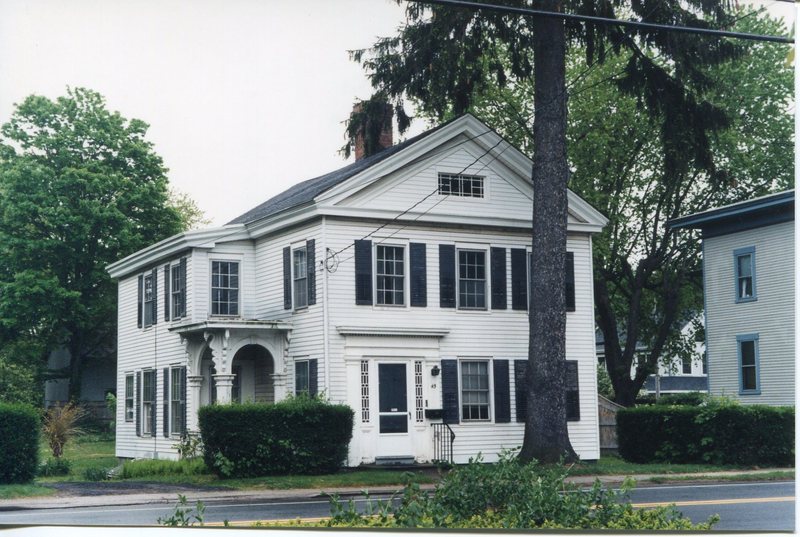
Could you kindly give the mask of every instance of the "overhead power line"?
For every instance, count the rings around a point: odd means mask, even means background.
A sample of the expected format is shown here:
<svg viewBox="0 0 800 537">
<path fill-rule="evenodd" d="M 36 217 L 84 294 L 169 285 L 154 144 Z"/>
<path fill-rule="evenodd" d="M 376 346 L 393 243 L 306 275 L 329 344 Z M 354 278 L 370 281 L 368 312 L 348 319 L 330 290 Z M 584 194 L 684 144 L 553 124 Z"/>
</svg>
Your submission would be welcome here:
<svg viewBox="0 0 800 537">
<path fill-rule="evenodd" d="M 510 14 L 556 18 L 567 20 L 575 20 L 590 23 L 622 26 L 627 27 L 680 32 L 714 36 L 719 37 L 728 37 L 740 39 L 790 44 L 794 43 L 794 39 L 782 36 L 755 34 L 713 29 L 652 23 L 638 21 L 617 19 L 587 15 L 572 14 L 526 8 L 521 8 L 461 0 L 409 0 L 413 2 L 440 5 L 450 7 L 474 9 Z"/>
</svg>

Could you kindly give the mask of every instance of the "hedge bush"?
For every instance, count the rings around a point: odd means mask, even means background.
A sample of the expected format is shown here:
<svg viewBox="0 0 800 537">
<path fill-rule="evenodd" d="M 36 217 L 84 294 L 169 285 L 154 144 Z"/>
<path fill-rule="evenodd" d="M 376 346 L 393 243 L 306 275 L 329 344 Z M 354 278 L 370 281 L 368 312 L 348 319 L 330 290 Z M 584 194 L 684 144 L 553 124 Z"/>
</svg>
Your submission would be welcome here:
<svg viewBox="0 0 800 537">
<path fill-rule="evenodd" d="M 619 410 L 617 414 L 617 432 L 620 455 L 627 461 L 641 463 L 649 462 L 702 463 L 741 465 L 794 465 L 794 407 L 772 407 L 761 405 L 740 405 L 710 401 L 700 406 L 672 406 L 656 405 Z"/>
<path fill-rule="evenodd" d="M 334 472 L 342 466 L 348 453 L 348 445 L 352 436 L 354 413 L 348 406 L 330 404 L 317 398 L 297 397 L 274 404 L 261 404 L 257 403 L 207 406 L 199 410 L 199 421 L 203 446 L 203 455 L 206 466 L 222 477 L 247 477 L 286 474 L 317 474 Z"/>
<path fill-rule="evenodd" d="M 41 423 L 39 415 L 35 409 L 29 405 L 0 403 L 0 483 L 23 483 L 31 481 L 37 475 L 39 456 L 39 436 Z"/>
</svg>

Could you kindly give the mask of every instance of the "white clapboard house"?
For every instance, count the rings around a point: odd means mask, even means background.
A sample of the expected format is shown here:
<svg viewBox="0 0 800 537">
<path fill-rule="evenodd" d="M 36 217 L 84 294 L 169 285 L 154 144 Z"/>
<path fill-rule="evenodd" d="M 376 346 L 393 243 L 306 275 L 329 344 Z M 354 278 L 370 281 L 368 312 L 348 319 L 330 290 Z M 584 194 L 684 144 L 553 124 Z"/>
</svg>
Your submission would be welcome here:
<svg viewBox="0 0 800 537">
<path fill-rule="evenodd" d="M 523 439 L 524 379 L 528 342 L 528 271 L 532 206 L 531 161 L 475 117 L 466 115 L 394 146 L 388 132 L 381 152 L 357 161 L 334 172 L 298 184 L 219 228 L 185 232 L 153 245 L 111 265 L 108 270 L 119 283 L 118 409 L 116 451 L 118 457 L 177 458 L 175 445 L 183 431 L 197 431 L 197 408 L 215 402 L 276 402 L 298 392 L 321 393 L 334 402 L 346 402 L 356 413 L 348 464 L 446 459 L 463 462 L 481 452 L 489 462 L 504 448 L 518 447 Z M 566 339 L 568 428 L 573 446 L 583 459 L 598 459 L 599 453 L 591 256 L 592 234 L 600 231 L 607 219 L 570 191 L 566 274 L 568 310 Z"/>
<path fill-rule="evenodd" d="M 711 394 L 729 396 L 743 403 L 778 405 L 795 405 L 795 280 L 794 189 L 678 218 L 669 223 L 672 229 L 696 229 L 701 231 L 703 254 L 703 279 L 709 390 Z"/>
</svg>

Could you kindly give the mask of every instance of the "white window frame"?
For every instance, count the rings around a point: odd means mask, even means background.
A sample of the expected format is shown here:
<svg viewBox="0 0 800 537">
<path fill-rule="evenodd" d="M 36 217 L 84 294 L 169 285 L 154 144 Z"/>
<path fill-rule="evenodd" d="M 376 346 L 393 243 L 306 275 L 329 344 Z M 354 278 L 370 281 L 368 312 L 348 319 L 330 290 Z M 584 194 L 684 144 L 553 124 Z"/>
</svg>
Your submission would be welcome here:
<svg viewBox="0 0 800 537">
<path fill-rule="evenodd" d="M 410 268 L 409 249 L 409 244 L 402 242 L 388 242 L 384 243 L 379 241 L 373 245 L 372 264 L 373 262 L 373 289 L 374 305 L 378 307 L 397 308 L 407 307 L 409 303 L 409 286 L 410 278 L 409 272 Z M 403 302 L 396 304 L 379 303 L 378 298 L 378 247 L 402 248 L 402 259 L 403 267 L 402 284 Z"/>
<path fill-rule="evenodd" d="M 456 308 L 459 311 L 478 312 L 489 311 L 491 299 L 490 292 L 491 289 L 490 260 L 489 248 L 485 245 L 480 245 L 456 244 L 455 260 Z M 479 252 L 483 254 L 484 285 L 483 287 L 484 307 L 468 307 L 461 304 L 461 290 L 460 257 L 460 252 Z"/>
<path fill-rule="evenodd" d="M 158 314 L 157 307 L 156 284 L 157 286 L 157 270 L 155 273 L 151 272 L 144 273 L 142 284 L 142 328 L 148 328 L 156 323 Z M 148 301 L 148 282 L 151 282 L 150 291 L 150 298 Z M 152 312 L 152 317 L 148 319 L 148 317 Z M 155 308 L 150 305 L 155 303 Z"/>
<path fill-rule="evenodd" d="M 308 358 L 304 357 L 294 361 L 295 366 L 294 371 L 294 391 L 295 395 L 299 395 L 303 393 L 307 395 L 310 393 L 310 363 Z M 306 375 L 306 384 L 305 389 L 298 389 L 298 377 L 297 373 L 298 369 L 298 366 L 304 367 Z"/>
<path fill-rule="evenodd" d="M 209 261 L 209 316 L 221 318 L 238 318 L 242 316 L 243 296 L 242 292 L 243 284 L 243 264 L 242 259 L 227 257 L 211 257 Z M 237 274 L 238 281 L 237 294 L 237 314 L 226 314 L 214 313 L 213 281 L 214 273 L 213 271 L 214 263 L 234 263 L 238 265 Z M 232 287 L 224 288 L 219 289 L 233 289 Z M 230 301 L 226 302 L 230 305 Z"/>
<path fill-rule="evenodd" d="M 182 420 L 186 414 L 184 410 L 186 405 L 186 399 L 183 398 L 183 386 L 176 390 L 175 381 L 177 376 L 179 384 L 185 382 L 185 366 L 175 366 L 170 368 L 170 384 L 169 393 L 170 397 L 169 408 L 169 427 L 170 435 L 179 435 L 182 433 L 184 424 L 176 428 L 176 415 L 180 415 Z"/>
<path fill-rule="evenodd" d="M 151 369 L 142 370 L 141 403 L 140 417 L 141 419 L 141 430 L 142 436 L 153 436 L 154 432 L 152 428 L 153 423 L 152 416 L 157 410 L 156 405 L 157 394 L 156 389 L 146 390 L 147 385 L 146 380 L 149 375 L 151 378 L 152 386 L 155 386 L 156 378 L 156 370 Z M 156 392 L 152 394 L 153 399 L 149 400 L 144 397 L 151 397 L 151 392 Z M 147 411 L 148 403 L 151 413 L 149 417 Z"/>
<path fill-rule="evenodd" d="M 493 400 L 494 396 L 493 381 L 493 359 L 486 357 L 466 357 L 458 359 L 458 373 L 459 415 L 461 423 L 491 423 L 494 421 L 493 412 Z M 465 400 L 464 396 L 463 375 L 463 365 L 466 363 L 485 363 L 487 369 L 486 373 L 487 377 L 487 418 L 483 419 L 479 419 L 465 418 L 464 413 Z M 478 390 L 469 390 L 473 392 Z"/>
<path fill-rule="evenodd" d="M 135 390 L 134 373 L 125 373 L 125 380 L 124 403 L 124 422 L 134 422 L 135 410 Z"/>
<path fill-rule="evenodd" d="M 292 288 L 292 300 L 293 310 L 303 310 L 308 308 L 308 260 L 307 243 L 303 242 L 291 247 L 291 266 Z M 295 265 L 295 254 L 301 251 L 304 252 L 305 260 L 304 259 L 305 273 L 303 277 L 298 277 Z M 298 297 L 298 283 L 302 281 L 302 287 L 304 291 L 305 303 L 299 303 L 297 299 Z"/>
<path fill-rule="evenodd" d="M 169 285 L 170 293 L 170 318 L 172 321 L 181 319 L 186 316 L 186 311 L 181 311 L 180 315 L 176 315 L 176 312 L 182 304 L 181 295 L 185 295 L 187 286 L 185 281 L 183 281 L 180 266 L 180 259 L 179 262 L 170 264 L 169 277 L 169 282 L 165 282 L 165 285 Z M 178 280 L 182 285 L 180 290 L 176 291 L 174 283 L 176 271 Z M 188 304 L 188 300 L 184 301 Z"/>
<path fill-rule="evenodd" d="M 486 175 L 475 174 L 462 171 L 458 172 L 442 171 L 437 170 L 437 195 L 444 196 L 460 199 L 487 199 L 486 187 L 488 182 Z M 448 176 L 451 188 L 453 179 L 461 182 L 461 194 L 457 194 L 452 193 L 452 189 L 448 192 L 442 192 L 442 182 L 443 176 Z M 472 195 L 475 190 L 474 184 L 471 183 L 470 194 L 468 195 L 463 194 L 463 184 L 465 180 L 474 181 L 479 179 L 480 185 L 480 195 Z"/>
</svg>

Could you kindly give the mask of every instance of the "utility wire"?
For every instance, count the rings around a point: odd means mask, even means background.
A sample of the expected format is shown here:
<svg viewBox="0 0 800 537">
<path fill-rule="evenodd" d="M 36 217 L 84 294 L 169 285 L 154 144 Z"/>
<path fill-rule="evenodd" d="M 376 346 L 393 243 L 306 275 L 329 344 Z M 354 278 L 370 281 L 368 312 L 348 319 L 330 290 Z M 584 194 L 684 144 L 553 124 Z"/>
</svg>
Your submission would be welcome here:
<svg viewBox="0 0 800 537">
<path fill-rule="evenodd" d="M 671 31 L 750 40 L 793 44 L 795 39 L 781 36 L 754 34 L 715 29 L 651 23 L 639 21 L 608 18 L 588 15 L 572 14 L 526 8 L 521 8 L 461 0 L 409 0 L 413 2 L 440 5 L 450 7 L 478 10 L 494 11 L 499 13 L 556 18 L 566 20 L 575 20 L 588 23 L 602 24 L 645 29 Z"/>
</svg>

